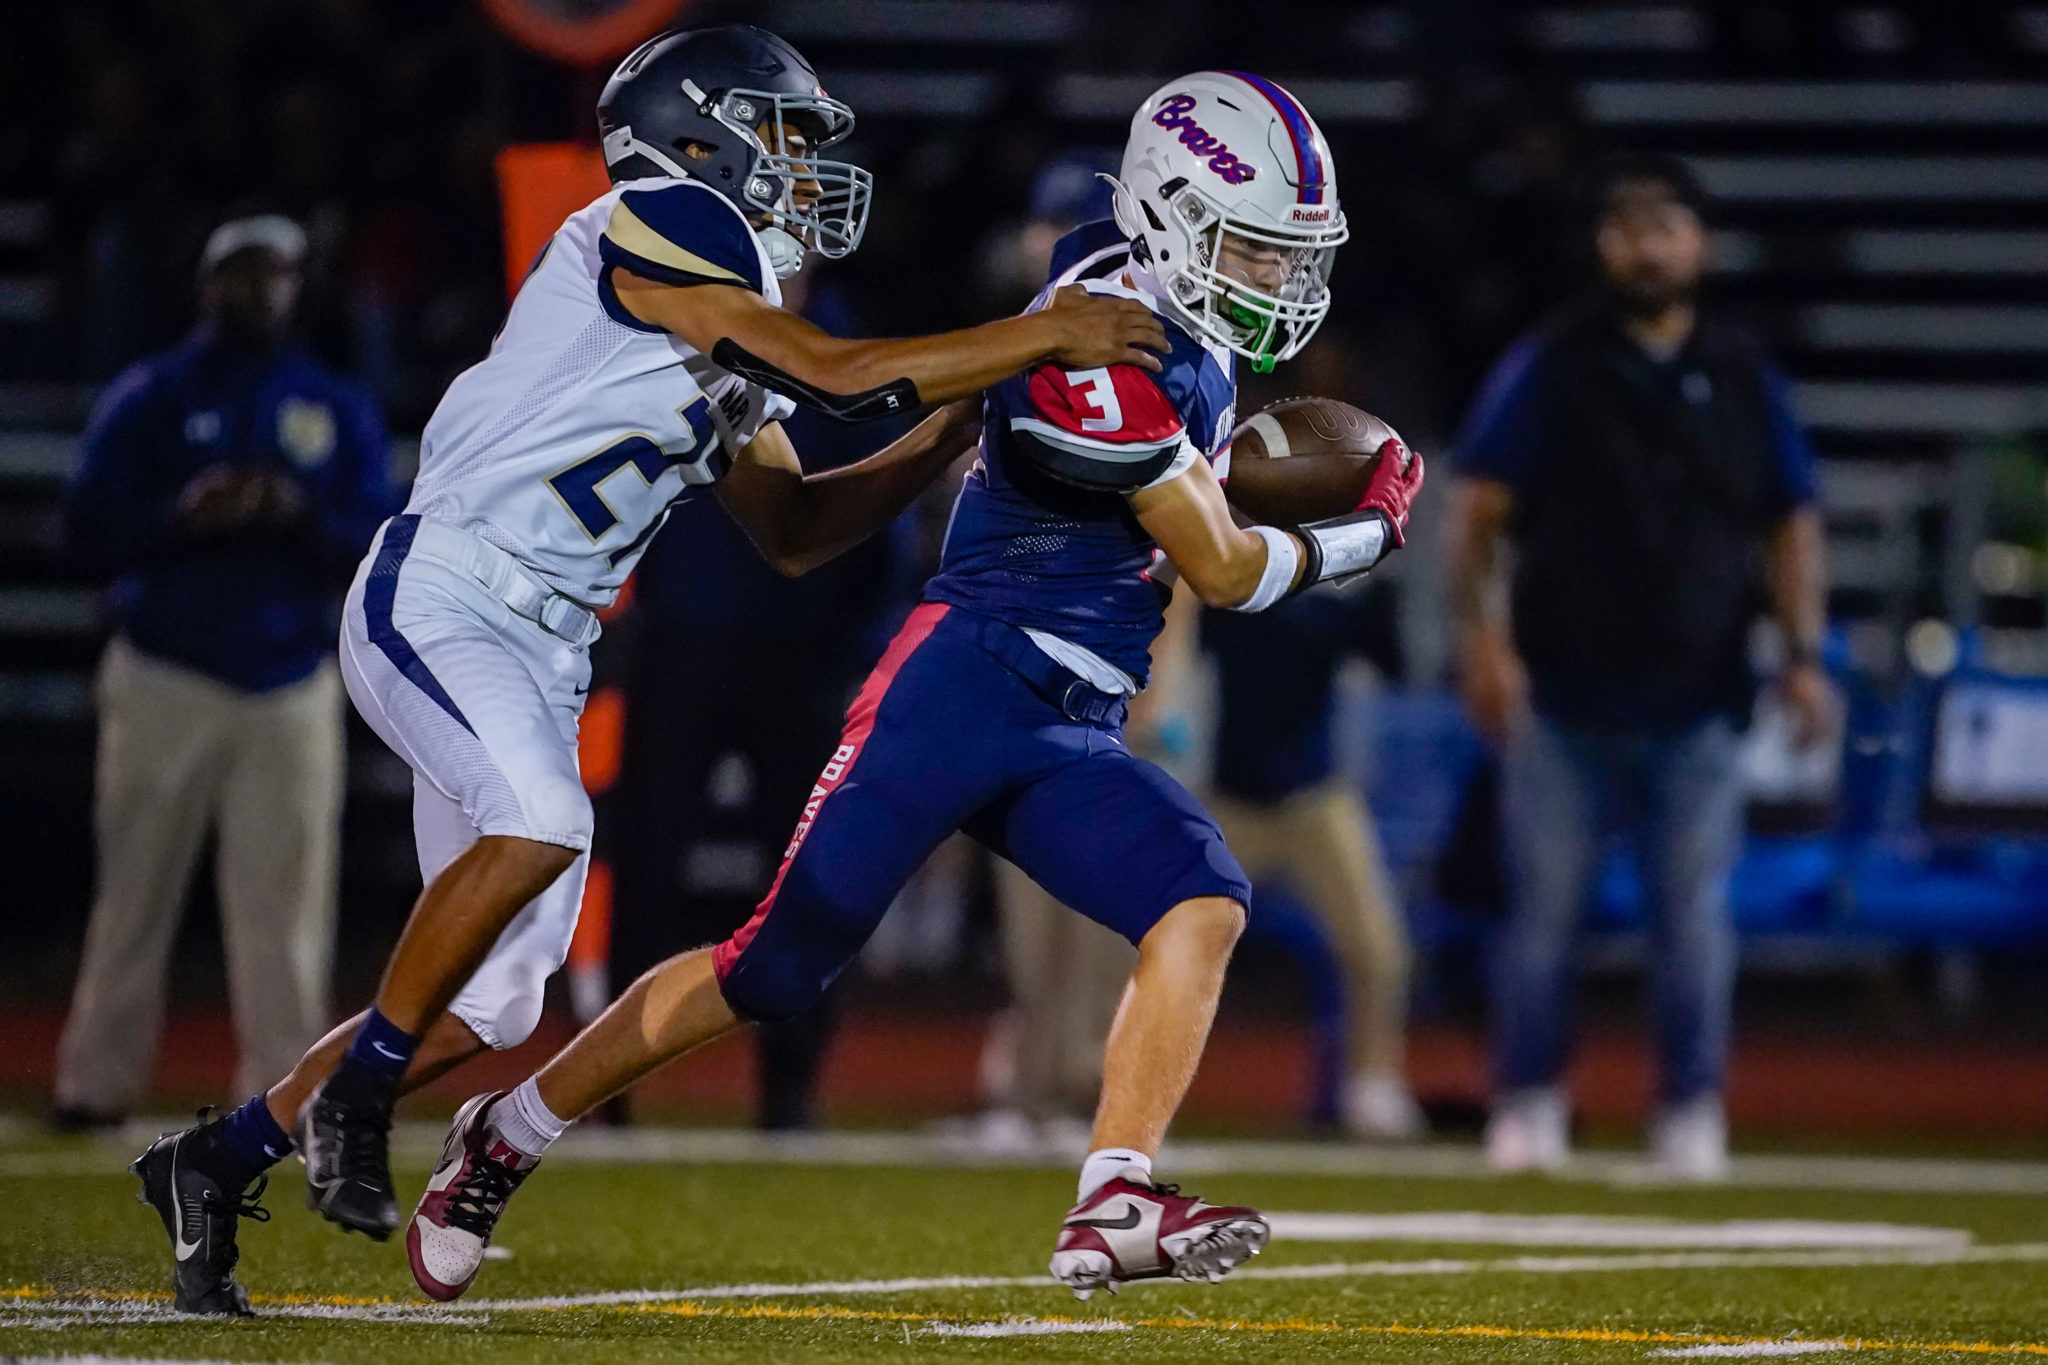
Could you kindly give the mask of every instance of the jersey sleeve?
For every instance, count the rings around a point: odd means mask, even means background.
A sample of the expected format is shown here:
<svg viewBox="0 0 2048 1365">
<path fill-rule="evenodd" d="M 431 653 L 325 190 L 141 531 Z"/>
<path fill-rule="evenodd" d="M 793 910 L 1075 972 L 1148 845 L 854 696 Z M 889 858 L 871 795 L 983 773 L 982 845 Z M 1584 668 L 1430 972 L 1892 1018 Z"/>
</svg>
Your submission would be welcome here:
<svg viewBox="0 0 2048 1365">
<path fill-rule="evenodd" d="M 1543 339 L 1531 336 L 1518 342 L 1504 354 L 1487 377 L 1455 441 L 1457 472 L 1465 477 L 1498 482 L 1518 489 L 1525 481 L 1538 455 L 1544 421 Z"/>
<path fill-rule="evenodd" d="M 713 191 L 684 181 L 656 188 L 627 190 L 620 196 L 601 235 L 599 249 L 604 265 L 625 268 L 640 276 L 674 285 L 717 284 L 738 285 L 760 293 L 764 288 L 759 249 L 750 229 L 736 211 Z"/>
<path fill-rule="evenodd" d="M 1766 362 L 1760 368 L 1766 407 L 1774 475 L 1774 510 L 1786 515 L 1816 500 L 1818 493 L 1815 455 L 1795 409 L 1790 383 L 1776 366 Z"/>
<path fill-rule="evenodd" d="M 1017 451 L 1053 476 L 1071 484 L 1104 491 L 1131 492 L 1186 469 L 1198 455 L 1180 413 L 1150 371 L 1130 364 L 1076 371 L 1046 364 L 1023 375 L 1017 401 L 1009 405 L 1008 433 Z"/>
</svg>

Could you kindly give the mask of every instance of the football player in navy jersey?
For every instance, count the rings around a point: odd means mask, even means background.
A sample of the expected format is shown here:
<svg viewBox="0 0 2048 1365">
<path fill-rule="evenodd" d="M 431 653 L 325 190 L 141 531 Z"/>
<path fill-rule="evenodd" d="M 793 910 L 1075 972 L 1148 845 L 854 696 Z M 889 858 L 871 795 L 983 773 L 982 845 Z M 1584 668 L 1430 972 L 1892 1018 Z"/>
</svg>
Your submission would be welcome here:
<svg viewBox="0 0 2048 1365">
<path fill-rule="evenodd" d="M 1264 368 L 1299 351 L 1327 311 L 1330 256 L 1346 234 L 1325 141 L 1290 94 L 1258 76 L 1204 71 L 1164 86 L 1137 111 L 1114 194 L 1115 220 L 1080 227 L 1060 244 L 1039 310 L 1071 288 L 1139 304 L 1160 317 L 1170 346 L 1161 365 L 1044 363 L 1001 382 L 987 398 L 980 460 L 964 480 L 938 575 L 848 711 L 846 731 L 815 784 L 774 883 L 750 922 L 723 943 L 658 965 L 535 1076 L 506 1096 L 475 1096 L 456 1117 L 443 1161 L 412 1223 L 434 1269 L 418 1281 L 436 1298 L 458 1295 L 472 1281 L 505 1200 L 567 1123 L 669 1059 L 748 1020 L 784 1018 L 809 1006 L 858 952 L 904 882 L 944 837 L 962 828 L 1029 874 L 1058 900 L 1128 937 L 1140 953 L 1106 1047 L 1102 1094 L 1078 1195 L 1059 1233 L 1050 1271 L 1080 1296 L 1134 1278 L 1218 1279 L 1267 1240 L 1267 1221 L 1250 1208 L 1211 1206 L 1152 1180 L 1150 1165 L 1201 1055 L 1251 888 L 1210 817 L 1167 773 L 1127 752 L 1120 736 L 1127 698 L 1142 687 L 1174 575 L 1209 605 L 1257 612 L 1317 583 L 1362 574 L 1398 545 L 1423 464 L 1390 440 L 1352 514 L 1298 528 L 1240 527 L 1224 494 L 1239 357 Z"/>
<path fill-rule="evenodd" d="M 759 28 L 732 26 L 663 33 L 626 58 L 607 85 L 597 111 L 612 189 L 569 218 L 536 261 L 487 357 L 454 380 L 423 432 L 420 469 L 405 512 L 383 524 L 345 603 L 340 643 L 343 679 L 362 716 L 414 770 L 416 842 L 425 884 L 371 1008 L 314 1045 L 290 1075 L 224 1117 L 159 1139 L 132 1166 L 174 1246 L 179 1310 L 246 1315 L 248 1298 L 235 1278 L 237 1218 L 256 1215 L 264 1170 L 300 1146 L 313 1207 L 345 1228 L 387 1238 L 399 1222 L 386 1149 L 394 1099 L 484 1049 L 517 1046 L 539 1022 L 544 981 L 564 962 L 580 903 L 594 816 L 578 772 L 576 738 L 598 621 L 677 501 L 711 491 L 775 567 L 792 575 L 825 561 L 888 522 L 971 442 L 979 405 L 957 401 L 1038 362 L 1157 369 L 1163 327 L 1140 303 L 1068 290 L 1037 312 L 931 338 L 836 339 L 781 305 L 779 286 L 813 252 L 832 258 L 854 250 L 865 226 L 870 182 L 865 170 L 818 154 L 850 133 L 854 117 L 790 45 Z M 867 461 L 806 478 L 779 421 L 799 404 L 850 421 L 936 404 L 950 405 Z M 411 1237 L 415 1272 L 427 1283 L 434 1249 Z"/>
</svg>

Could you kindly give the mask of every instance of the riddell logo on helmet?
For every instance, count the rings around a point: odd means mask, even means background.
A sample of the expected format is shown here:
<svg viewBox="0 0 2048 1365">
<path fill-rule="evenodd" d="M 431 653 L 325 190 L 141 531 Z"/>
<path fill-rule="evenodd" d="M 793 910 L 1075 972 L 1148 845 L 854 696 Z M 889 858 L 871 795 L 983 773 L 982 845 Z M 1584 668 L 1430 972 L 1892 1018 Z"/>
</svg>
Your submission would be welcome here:
<svg viewBox="0 0 2048 1365">
<path fill-rule="evenodd" d="M 1330 221 L 1334 210 L 1328 206 L 1317 207 L 1299 206 L 1292 206 L 1290 213 L 1290 221 L 1304 223 L 1320 223 Z"/>
<path fill-rule="evenodd" d="M 1242 184 L 1256 178 L 1256 168 L 1240 161 L 1222 141 L 1202 128 L 1188 114 L 1198 103 L 1192 95 L 1174 95 L 1162 103 L 1151 121 L 1162 128 L 1179 130 L 1179 141 L 1200 157 L 1206 158 L 1209 168 L 1228 184 Z"/>
</svg>

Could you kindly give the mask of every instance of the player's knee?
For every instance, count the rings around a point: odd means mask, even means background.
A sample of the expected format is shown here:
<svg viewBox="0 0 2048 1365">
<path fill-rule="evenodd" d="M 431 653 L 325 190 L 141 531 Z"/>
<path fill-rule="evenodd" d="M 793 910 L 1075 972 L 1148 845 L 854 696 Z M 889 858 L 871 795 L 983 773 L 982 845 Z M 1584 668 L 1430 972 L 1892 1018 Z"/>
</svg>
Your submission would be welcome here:
<svg viewBox="0 0 2048 1365">
<path fill-rule="evenodd" d="M 544 999 L 543 992 L 537 988 L 530 990 L 522 990 L 506 1000 L 497 1015 L 497 1038 L 494 1046 L 503 1049 L 515 1047 L 527 1040 L 536 1029 L 542 1014 Z"/>
<path fill-rule="evenodd" d="M 458 1000 L 450 1011 L 489 1048 L 501 1050 L 517 1047 L 535 1032 L 542 1014 L 544 1001 L 544 977 L 521 972 L 517 981 L 493 991 L 488 1001 Z"/>
<path fill-rule="evenodd" d="M 719 984 L 727 1003 L 740 1018 L 755 1022 L 772 1023 L 790 1019 L 808 1010 L 822 998 L 830 978 L 799 962 L 756 960 L 742 958 Z"/>
<path fill-rule="evenodd" d="M 1147 936 L 1147 945 L 1155 942 L 1203 958 L 1228 959 L 1245 927 L 1246 913 L 1244 905 L 1236 899 L 1220 896 L 1206 896 L 1183 901 L 1172 908 Z"/>
<path fill-rule="evenodd" d="M 588 794 L 579 783 L 557 775 L 532 782 L 517 793 L 517 818 L 504 821 L 501 832 L 516 833 L 561 855 L 563 868 L 582 850 L 589 847 L 594 825 L 594 810 Z M 479 827 L 489 832 L 501 831 L 479 820 Z"/>
</svg>

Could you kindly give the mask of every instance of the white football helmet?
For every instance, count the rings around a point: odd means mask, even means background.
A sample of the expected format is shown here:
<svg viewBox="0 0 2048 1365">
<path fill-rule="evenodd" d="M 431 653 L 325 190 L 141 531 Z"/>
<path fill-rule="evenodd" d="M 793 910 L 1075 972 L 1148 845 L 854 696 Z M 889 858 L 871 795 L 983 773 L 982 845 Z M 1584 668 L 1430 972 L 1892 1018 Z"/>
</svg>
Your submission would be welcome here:
<svg viewBox="0 0 2048 1365">
<path fill-rule="evenodd" d="M 1195 333 L 1248 358 L 1260 373 L 1300 352 L 1330 308 L 1328 281 L 1334 250 L 1349 234 L 1338 200 L 1333 163 L 1323 135 L 1298 101 L 1274 82 L 1246 73 L 1204 71 L 1168 83 L 1147 99 L 1134 116 L 1114 199 L 1115 221 L 1133 243 L 1132 260 Z M 1224 262 L 1226 234 L 1234 238 L 1232 253 L 1267 257 L 1260 281 L 1249 279 L 1244 265 Z"/>
</svg>

